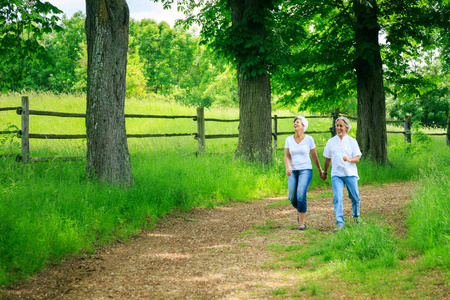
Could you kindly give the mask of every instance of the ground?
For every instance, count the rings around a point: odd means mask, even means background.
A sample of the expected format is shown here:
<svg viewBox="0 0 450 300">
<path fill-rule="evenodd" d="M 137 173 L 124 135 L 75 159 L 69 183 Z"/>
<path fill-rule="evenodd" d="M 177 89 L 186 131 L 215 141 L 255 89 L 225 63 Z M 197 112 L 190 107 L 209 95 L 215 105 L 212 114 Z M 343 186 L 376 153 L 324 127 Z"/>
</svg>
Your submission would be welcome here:
<svg viewBox="0 0 450 300">
<path fill-rule="evenodd" d="M 331 234 L 334 227 L 334 216 L 331 192 L 317 189 L 309 192 L 307 228 L 305 232 L 297 230 L 296 212 L 290 204 L 274 205 L 287 198 L 270 198 L 244 203 L 238 203 L 210 209 L 197 208 L 185 213 L 174 213 L 148 231 L 143 232 L 129 241 L 121 242 L 100 250 L 94 255 L 74 258 L 50 267 L 26 281 L 6 288 L 1 299 L 219 299 L 265 299 L 273 297 L 272 291 L 277 287 L 296 283 L 295 279 L 291 280 L 275 268 L 267 267 L 269 263 L 275 261 L 277 254 L 267 249 L 267 245 L 280 244 L 289 245 L 307 242 L 307 232 L 315 229 L 318 234 Z M 404 222 L 407 211 L 405 207 L 416 183 L 409 182 L 372 186 L 360 186 L 362 216 L 375 216 L 393 226 L 399 235 L 405 232 Z M 344 211 L 347 218 L 351 217 L 351 206 L 348 197 L 345 202 Z M 269 228 L 269 233 L 260 233 Z"/>
</svg>

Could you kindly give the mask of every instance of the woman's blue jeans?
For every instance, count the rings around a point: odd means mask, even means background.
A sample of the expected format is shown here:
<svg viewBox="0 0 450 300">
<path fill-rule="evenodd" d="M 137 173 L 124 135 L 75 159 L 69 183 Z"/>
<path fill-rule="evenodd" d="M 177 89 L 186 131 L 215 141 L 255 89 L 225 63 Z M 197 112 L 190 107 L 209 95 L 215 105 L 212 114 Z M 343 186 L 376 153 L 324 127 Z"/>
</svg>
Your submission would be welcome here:
<svg viewBox="0 0 450 300">
<path fill-rule="evenodd" d="M 307 191 L 312 179 L 312 169 L 307 169 L 303 170 L 293 170 L 291 176 L 288 176 L 288 193 L 289 199 L 292 205 L 296 208 L 299 213 L 303 213 L 307 212 Z"/>
<path fill-rule="evenodd" d="M 339 225 L 344 226 L 345 223 L 343 211 L 343 193 L 344 185 L 348 186 L 347 187 L 348 193 L 350 198 L 352 202 L 352 213 L 354 219 L 358 219 L 360 215 L 360 200 L 358 188 L 358 180 L 356 176 L 347 176 L 345 177 L 333 176 L 331 180 L 332 181 L 334 210 L 336 219 L 336 224 Z"/>
</svg>

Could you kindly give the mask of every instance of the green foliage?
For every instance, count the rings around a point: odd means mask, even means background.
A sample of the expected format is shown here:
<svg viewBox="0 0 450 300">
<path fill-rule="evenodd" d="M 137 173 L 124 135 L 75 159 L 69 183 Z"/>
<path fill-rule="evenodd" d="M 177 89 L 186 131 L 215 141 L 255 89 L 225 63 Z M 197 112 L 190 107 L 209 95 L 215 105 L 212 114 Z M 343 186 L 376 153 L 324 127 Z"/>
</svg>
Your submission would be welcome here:
<svg viewBox="0 0 450 300">
<path fill-rule="evenodd" d="M 87 59 L 85 47 L 86 43 L 84 24 L 85 16 L 80 12 L 76 12 L 70 20 L 63 16 L 59 30 L 55 32 L 49 32 L 41 37 L 40 42 L 45 52 L 49 59 L 35 62 L 31 67 L 30 73 L 22 82 L 10 90 L 15 91 L 20 91 L 24 89 L 39 91 L 49 91 L 61 93 L 68 93 L 85 92 L 85 77 L 83 78 L 87 68 Z M 84 78 L 84 83 L 79 84 Z"/>
<path fill-rule="evenodd" d="M 141 60 L 138 51 L 129 51 L 128 56 L 128 60 L 126 76 L 126 97 L 142 97 L 146 95 L 146 81 L 144 75 L 142 71 L 144 68 L 144 64 Z"/>
<path fill-rule="evenodd" d="M 388 111 L 391 118 L 402 119 L 407 115 L 410 115 L 413 122 L 420 122 L 429 126 L 440 124 L 439 126 L 446 127 L 442 124 L 446 123 L 450 110 L 450 97 L 448 75 L 442 72 L 442 63 L 438 60 L 432 60 L 426 61 L 427 66 L 421 68 L 417 68 L 416 75 L 421 77 L 421 85 L 414 87 L 414 91 L 409 90 L 395 91 L 390 92 L 397 98 L 388 100 Z M 393 83 L 391 86 L 395 86 Z"/>
<path fill-rule="evenodd" d="M 0 3 L 0 53 L 2 53 L 0 60 L 0 88 L 1 92 L 16 88 L 29 74 L 31 66 L 40 60 L 49 62 L 50 58 L 39 43 L 39 39 L 45 34 L 52 32 L 52 30 L 60 28 L 57 24 L 59 18 L 51 14 L 57 14 L 62 12 L 48 2 L 16 0 L 2 0 Z"/>
<path fill-rule="evenodd" d="M 137 48 L 143 65 L 143 70 L 147 83 L 147 88 L 153 92 L 173 96 L 175 100 L 188 105 L 201 105 L 208 107 L 217 102 L 226 103 L 231 106 L 235 104 L 237 84 L 234 78 L 234 74 L 223 60 L 218 58 L 207 48 L 199 44 L 199 38 L 193 34 L 179 27 L 172 29 L 164 22 L 158 24 L 151 20 L 138 21 L 132 21 L 130 27 L 130 34 L 133 38 L 129 48 Z"/>
<path fill-rule="evenodd" d="M 290 45 L 293 54 L 292 63 L 285 68 L 279 73 L 274 74 L 276 92 L 281 95 L 278 102 L 287 107 L 298 106 L 300 111 L 307 109 L 318 112 L 331 111 L 335 107 L 341 107 L 341 111 L 350 111 L 343 106 L 351 97 L 355 98 L 356 88 L 356 79 L 353 69 L 352 62 L 355 57 L 353 25 L 351 7 L 349 2 L 338 5 L 333 1 L 322 1 L 312 8 L 307 2 L 297 3 L 297 10 L 305 12 L 298 18 L 290 18 L 291 26 L 303 28 L 306 37 Z"/>
<path fill-rule="evenodd" d="M 280 66 L 288 63 L 290 52 L 288 44 L 291 40 L 298 39 L 303 31 L 288 25 L 287 20 L 293 17 L 294 11 L 289 10 L 290 4 L 285 5 L 283 1 L 261 1 L 256 5 L 252 5 L 245 2 L 221 0 L 206 4 L 193 0 L 182 2 L 177 2 L 178 7 L 188 16 L 184 24 L 188 26 L 196 23 L 201 26 L 202 42 L 209 45 L 218 54 L 239 67 L 239 76 L 246 78 L 259 76 L 270 73 Z M 166 6 L 170 6 L 175 1 L 169 0 L 161 0 Z M 198 6 L 202 6 L 199 13 L 191 14 Z"/>
<path fill-rule="evenodd" d="M 20 152 L 20 143 L 17 139 L 18 134 L 16 133 L 3 133 L 5 134 L 0 134 L 0 154 L 12 154 L 16 153 L 16 154 Z M 2 131 L 8 132 L 6 131 L 14 131 L 18 132 L 20 131 L 18 127 L 16 125 L 12 124 L 6 124 L 6 128 Z"/>
<path fill-rule="evenodd" d="M 182 103 L 192 105 L 201 105 L 208 106 L 217 103 L 233 106 L 237 104 L 237 84 L 234 73 L 224 60 L 214 56 L 211 50 L 199 44 L 199 39 L 195 34 L 181 28 L 172 28 L 165 22 L 158 23 L 145 19 L 141 21 L 130 20 L 130 39 L 127 70 L 127 96 L 142 97 L 152 93 L 171 95 Z M 78 93 L 86 91 L 87 69 L 87 61 L 86 40 L 84 27 L 85 17 L 83 13 L 77 12 L 69 20 L 64 16 L 61 22 L 60 30 L 40 35 L 41 50 L 50 59 L 35 61 L 28 68 L 27 75 L 20 81 L 7 78 L 15 82 L 14 86 L 8 88 L 12 91 L 32 90 L 37 91 L 48 91 L 56 93 Z M 6 77 L 14 73 L 5 73 Z"/>
<path fill-rule="evenodd" d="M 335 107 L 340 107 L 342 111 L 352 111 L 356 97 L 357 78 L 355 71 L 355 63 L 358 58 L 364 58 L 365 51 L 371 48 L 380 46 L 385 67 L 384 72 L 387 90 L 392 93 L 412 94 L 427 84 L 414 69 L 420 60 L 422 54 L 419 50 L 426 51 L 437 48 L 442 49 L 441 53 L 448 50 L 448 43 L 432 30 L 449 30 L 442 23 L 442 18 L 448 18 L 448 3 L 436 5 L 435 1 L 413 1 L 407 2 L 385 1 L 375 1 L 379 8 L 375 11 L 380 28 L 384 38 L 379 45 L 359 45 L 355 40 L 355 31 L 362 26 L 354 15 L 354 1 L 320 0 L 313 5 L 304 1 L 296 1 L 294 6 L 299 12 L 295 18 L 289 18 L 291 27 L 303 27 L 307 37 L 289 45 L 293 54 L 292 63 L 273 75 L 274 91 L 281 96 L 277 102 L 286 107 L 295 107 L 299 106 L 299 110 L 322 111 L 330 111 Z M 365 3 L 369 5 L 370 1 L 362 1 Z"/>
<path fill-rule="evenodd" d="M 450 156 L 448 151 L 440 153 L 439 158 L 439 162 L 435 161 L 430 158 L 426 169 L 421 170 L 421 184 L 420 188 L 410 204 L 410 213 L 408 221 L 410 229 L 409 237 L 411 245 L 422 252 L 426 252 L 446 249 L 448 250 L 450 246 L 450 200 L 449 196 L 450 192 Z"/>
</svg>

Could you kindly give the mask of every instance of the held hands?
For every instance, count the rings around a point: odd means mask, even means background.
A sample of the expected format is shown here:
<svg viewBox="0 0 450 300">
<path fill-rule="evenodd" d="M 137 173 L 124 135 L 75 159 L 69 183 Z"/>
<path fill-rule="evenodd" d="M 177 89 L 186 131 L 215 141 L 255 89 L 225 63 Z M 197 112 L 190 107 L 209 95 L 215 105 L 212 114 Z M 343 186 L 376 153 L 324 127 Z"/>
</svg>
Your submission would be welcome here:
<svg viewBox="0 0 450 300">
<path fill-rule="evenodd" d="M 322 169 L 319 169 L 319 175 L 322 180 L 326 181 L 327 177 L 327 173 L 326 175 Z"/>
</svg>

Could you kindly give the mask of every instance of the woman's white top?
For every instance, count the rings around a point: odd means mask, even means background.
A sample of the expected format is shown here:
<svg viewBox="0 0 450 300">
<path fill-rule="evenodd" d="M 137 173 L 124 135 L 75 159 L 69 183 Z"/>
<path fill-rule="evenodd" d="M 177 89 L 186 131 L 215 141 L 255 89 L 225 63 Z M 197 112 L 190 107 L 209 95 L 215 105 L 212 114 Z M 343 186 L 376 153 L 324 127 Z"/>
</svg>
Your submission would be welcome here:
<svg viewBox="0 0 450 300">
<path fill-rule="evenodd" d="M 287 137 L 285 143 L 285 148 L 289 149 L 290 157 L 291 155 L 290 166 L 292 170 L 312 169 L 312 165 L 310 157 L 310 150 L 317 148 L 312 137 L 306 134 L 301 142 L 297 144 L 294 138 L 294 135 Z"/>
<path fill-rule="evenodd" d="M 346 135 L 341 140 L 338 135 L 337 135 L 332 138 L 328 140 L 323 153 L 323 156 L 331 159 L 332 166 L 331 173 L 331 177 L 334 176 L 344 177 L 347 176 L 355 176 L 359 179 L 357 170 L 356 163 L 352 163 L 343 160 L 344 155 L 352 158 L 358 156 L 362 156 L 360 149 L 357 142 L 352 136 Z"/>
</svg>

